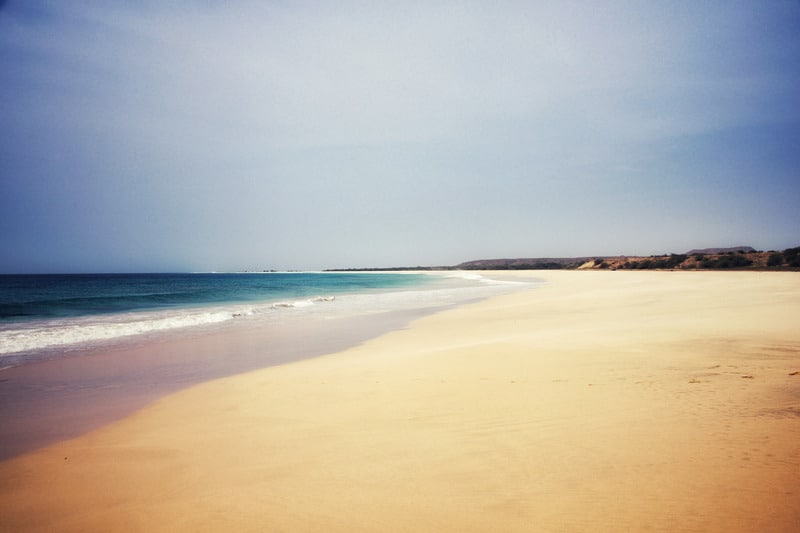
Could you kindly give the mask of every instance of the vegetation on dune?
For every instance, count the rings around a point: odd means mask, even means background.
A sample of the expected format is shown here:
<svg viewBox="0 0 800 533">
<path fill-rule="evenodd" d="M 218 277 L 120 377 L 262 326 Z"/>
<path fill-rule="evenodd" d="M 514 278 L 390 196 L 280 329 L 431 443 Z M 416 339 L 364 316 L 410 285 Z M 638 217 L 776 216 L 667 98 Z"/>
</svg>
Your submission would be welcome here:
<svg viewBox="0 0 800 533">
<path fill-rule="evenodd" d="M 790 248 L 783 251 L 784 261 L 786 265 L 791 267 L 800 268 L 800 247 L 793 247 L 795 248 Z"/>
<path fill-rule="evenodd" d="M 775 252 L 770 255 L 767 262 L 767 266 L 772 267 L 783 265 L 785 261 L 784 255 L 779 252 Z"/>
<path fill-rule="evenodd" d="M 747 251 L 743 250 L 712 253 L 676 254 L 646 258 L 627 258 L 618 262 L 614 267 L 628 269 L 719 269 L 723 270 L 732 269 L 793 269 L 800 268 L 800 247 L 777 252 Z"/>
<path fill-rule="evenodd" d="M 729 255 L 727 254 L 717 258 L 704 258 L 701 262 L 701 267 L 709 269 L 717 269 L 738 268 L 751 266 L 754 261 L 741 255 Z"/>
<path fill-rule="evenodd" d="M 624 262 L 621 266 L 621 268 L 633 269 L 670 269 L 679 268 L 686 260 L 688 256 L 681 254 L 671 254 L 667 256 L 651 258 L 640 261 L 633 260 Z"/>
</svg>

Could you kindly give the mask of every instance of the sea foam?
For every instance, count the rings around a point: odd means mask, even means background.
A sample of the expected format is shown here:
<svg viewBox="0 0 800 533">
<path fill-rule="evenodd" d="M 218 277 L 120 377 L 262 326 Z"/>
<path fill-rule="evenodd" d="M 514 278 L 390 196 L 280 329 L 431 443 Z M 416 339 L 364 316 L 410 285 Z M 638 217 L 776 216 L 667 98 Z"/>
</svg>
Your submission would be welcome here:
<svg viewBox="0 0 800 533">
<path fill-rule="evenodd" d="M 4 325 L 0 331 L 0 357 L 20 353 L 58 347 L 69 347 L 70 351 L 105 340 L 117 339 L 184 328 L 213 325 L 239 318 L 249 317 L 275 310 L 301 308 L 334 301 L 334 296 L 320 296 L 314 298 L 291 301 L 267 303 L 262 305 L 232 306 L 183 310 L 126 313 L 53 320 L 42 320 Z"/>
</svg>

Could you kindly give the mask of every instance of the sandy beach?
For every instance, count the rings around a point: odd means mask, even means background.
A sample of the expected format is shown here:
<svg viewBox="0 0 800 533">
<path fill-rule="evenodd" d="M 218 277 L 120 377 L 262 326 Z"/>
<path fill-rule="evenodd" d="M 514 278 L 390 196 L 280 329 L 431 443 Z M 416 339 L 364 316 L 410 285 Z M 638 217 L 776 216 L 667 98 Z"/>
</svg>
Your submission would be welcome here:
<svg viewBox="0 0 800 533">
<path fill-rule="evenodd" d="M 670 272 L 551 271 L 534 273 L 549 284 L 416 319 L 408 329 L 398 330 L 337 353 L 205 382 L 162 398 L 122 420 L 0 463 L 0 531 L 791 531 L 800 528 L 800 277 L 790 272 Z"/>
</svg>

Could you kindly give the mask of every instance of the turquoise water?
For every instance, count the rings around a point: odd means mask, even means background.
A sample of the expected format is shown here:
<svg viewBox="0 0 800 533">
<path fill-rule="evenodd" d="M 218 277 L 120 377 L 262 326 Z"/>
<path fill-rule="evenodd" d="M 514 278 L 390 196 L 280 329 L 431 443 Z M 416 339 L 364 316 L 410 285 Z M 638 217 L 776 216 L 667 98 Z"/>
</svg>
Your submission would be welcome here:
<svg viewBox="0 0 800 533">
<path fill-rule="evenodd" d="M 320 296 L 334 296 L 347 293 L 382 290 L 393 290 L 423 285 L 433 280 L 427 275 L 350 273 L 260 273 L 256 274 L 116 274 L 0 276 L 0 321 L 5 323 L 30 320 L 122 313 L 133 311 L 150 311 L 246 302 L 291 301 Z"/>
</svg>

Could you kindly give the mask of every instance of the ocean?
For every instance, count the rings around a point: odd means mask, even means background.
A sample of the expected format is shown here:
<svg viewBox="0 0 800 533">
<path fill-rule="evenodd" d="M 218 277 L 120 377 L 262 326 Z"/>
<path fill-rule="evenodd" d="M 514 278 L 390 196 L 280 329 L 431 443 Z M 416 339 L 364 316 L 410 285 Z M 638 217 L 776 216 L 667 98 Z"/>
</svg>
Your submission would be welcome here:
<svg viewBox="0 0 800 533">
<path fill-rule="evenodd" d="M 173 332 L 187 333 L 223 327 L 236 323 L 256 325 L 261 321 L 277 322 L 282 320 L 360 315 L 394 310 L 446 306 L 514 290 L 521 283 L 491 280 L 469 273 L 252 273 L 9 275 L 0 275 L 0 368 L 46 359 L 62 357 L 89 349 L 131 342 L 145 342 Z"/>
</svg>

